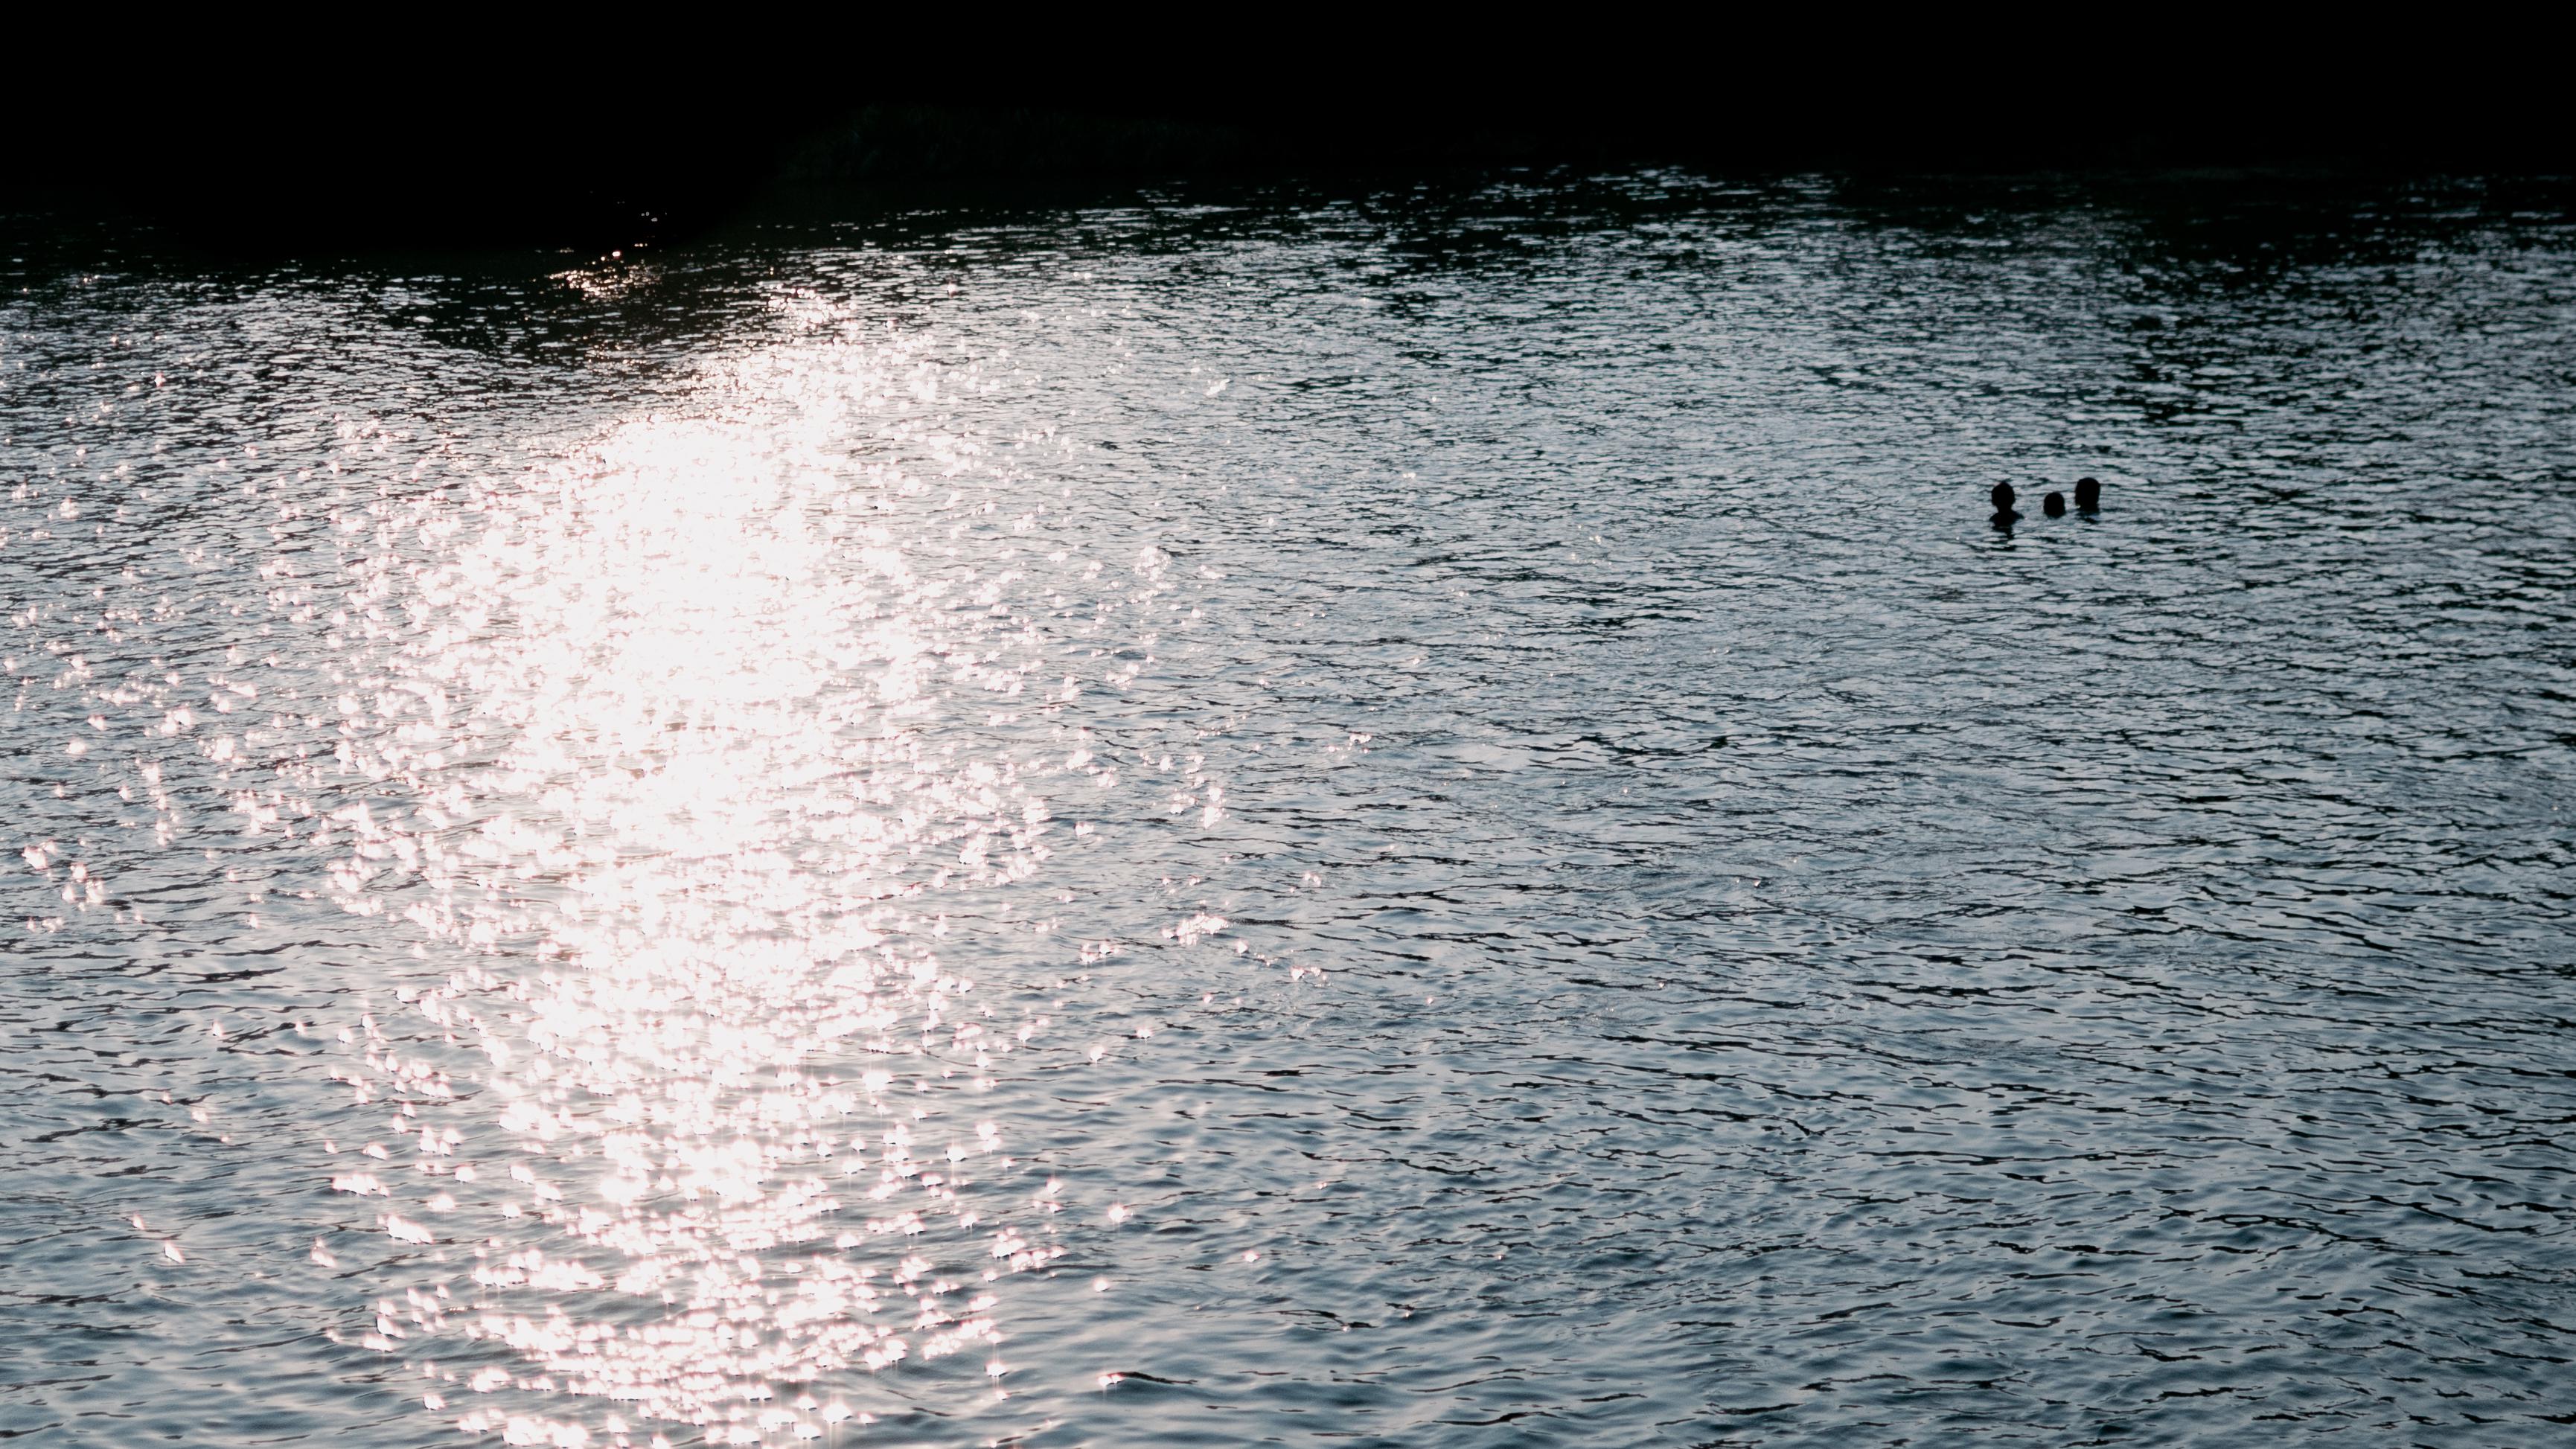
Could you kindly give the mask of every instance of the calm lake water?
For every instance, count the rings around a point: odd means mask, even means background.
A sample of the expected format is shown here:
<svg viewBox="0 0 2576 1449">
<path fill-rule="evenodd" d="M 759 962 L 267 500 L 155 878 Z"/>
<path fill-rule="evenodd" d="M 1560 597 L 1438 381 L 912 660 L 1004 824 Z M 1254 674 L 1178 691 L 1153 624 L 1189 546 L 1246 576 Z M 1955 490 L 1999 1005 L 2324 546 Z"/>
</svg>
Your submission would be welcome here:
<svg viewBox="0 0 2576 1449">
<path fill-rule="evenodd" d="M 1112 207 L 785 219 L 638 256 L 217 264 L 135 234 L 20 217 L 0 227 L 0 586 L 7 607 L 0 1101 L 0 1434 L 43 1445 L 2332 1444 L 2531 1445 L 2576 1437 L 2576 600 L 2576 232 L 2564 210 L 2483 185 L 1732 186 L 1654 175 L 1493 180 L 1363 194 L 1171 193 Z M 2041 493 L 2100 478 L 2100 512 L 2043 517 Z M 2027 516 L 1990 524 L 1999 479 Z"/>
</svg>

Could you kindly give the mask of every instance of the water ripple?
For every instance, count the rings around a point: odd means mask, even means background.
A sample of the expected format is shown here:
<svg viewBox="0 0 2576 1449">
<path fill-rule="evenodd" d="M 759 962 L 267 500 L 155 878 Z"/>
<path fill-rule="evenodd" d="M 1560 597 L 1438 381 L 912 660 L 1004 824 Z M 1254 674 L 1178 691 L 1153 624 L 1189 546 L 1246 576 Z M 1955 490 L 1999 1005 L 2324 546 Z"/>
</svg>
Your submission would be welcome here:
<svg viewBox="0 0 2576 1449">
<path fill-rule="evenodd" d="M 2493 188 L 1734 187 L 1657 176 L 1152 199 L 1129 209 L 771 224 L 643 266 L 223 269 L 21 218 L 0 316 L 0 577 L 8 581 L 9 861 L 0 1431 L 48 1442 L 1003 1442 L 1655 1443 L 2545 1441 L 2572 1422 L 2566 1154 L 2576 437 L 2566 362 L 2576 283 L 2564 219 Z M 2030 503 L 2086 473 L 2107 483 L 2102 511 L 2044 520 Z M 2032 516 L 1989 528 L 1983 494 L 2003 477 Z"/>
</svg>

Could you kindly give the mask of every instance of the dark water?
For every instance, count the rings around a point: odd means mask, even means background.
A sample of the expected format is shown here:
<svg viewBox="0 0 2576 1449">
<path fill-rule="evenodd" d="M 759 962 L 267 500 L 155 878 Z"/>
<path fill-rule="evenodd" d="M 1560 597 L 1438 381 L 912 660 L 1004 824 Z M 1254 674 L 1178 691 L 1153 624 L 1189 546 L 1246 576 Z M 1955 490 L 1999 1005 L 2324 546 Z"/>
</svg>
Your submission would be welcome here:
<svg viewBox="0 0 2576 1449">
<path fill-rule="evenodd" d="M 1647 176 L 1315 196 L 1172 196 L 1114 209 L 771 224 L 646 261 L 563 269 L 467 258 L 240 268 L 40 219 L 11 222 L 0 330 L 9 961 L 0 991 L 0 1433 L 43 1444 L 2282 1444 L 2536 1445 L 2576 1437 L 2576 952 L 2568 929 L 2576 830 L 2576 237 L 2563 212 L 2491 187 L 1733 188 Z M 2099 476 L 2101 512 L 2042 518 L 2039 494 Z M 1989 526 L 1994 481 L 2016 482 L 2027 517 Z"/>
</svg>

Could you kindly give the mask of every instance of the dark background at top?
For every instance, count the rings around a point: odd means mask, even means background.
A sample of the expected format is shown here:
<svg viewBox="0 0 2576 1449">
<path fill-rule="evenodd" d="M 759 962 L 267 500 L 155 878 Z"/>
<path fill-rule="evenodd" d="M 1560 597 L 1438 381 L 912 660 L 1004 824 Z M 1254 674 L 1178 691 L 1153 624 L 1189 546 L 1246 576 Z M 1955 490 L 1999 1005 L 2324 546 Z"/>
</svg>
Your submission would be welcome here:
<svg viewBox="0 0 2576 1449">
<path fill-rule="evenodd" d="M 1721 174 L 1949 175 L 2215 170 L 2533 177 L 2562 206 L 2576 162 L 2563 80 L 2544 69 L 2556 46 L 2491 20 L 2439 34 L 2254 40 L 2231 18 L 2119 12 L 2079 33 L 2051 21 L 2003 34 L 1890 33 L 1855 15 L 1846 30 L 1789 37 L 1604 12 L 1579 33 L 1484 33 L 1471 44 L 1377 34 L 1342 19 L 1294 16 L 1295 31 L 1154 48 L 1011 34 L 1003 16 L 954 18 L 995 35 L 768 29 L 769 18 L 655 38 L 650 60 L 626 43 L 639 20 L 606 16 L 591 35 L 538 43 L 506 24 L 446 21 L 434 45 L 403 33 L 306 35 L 272 44 L 223 33 L 134 57 L 87 41 L 30 44 L 18 58 L 0 169 L 0 209 L 140 219 L 185 246 L 258 253 L 496 245 L 589 251 L 680 240 L 780 191 L 820 192 L 857 206 L 956 198 L 1051 203 L 1174 181 L 1306 180 L 1365 185 L 1468 168 L 1678 165 Z"/>
</svg>

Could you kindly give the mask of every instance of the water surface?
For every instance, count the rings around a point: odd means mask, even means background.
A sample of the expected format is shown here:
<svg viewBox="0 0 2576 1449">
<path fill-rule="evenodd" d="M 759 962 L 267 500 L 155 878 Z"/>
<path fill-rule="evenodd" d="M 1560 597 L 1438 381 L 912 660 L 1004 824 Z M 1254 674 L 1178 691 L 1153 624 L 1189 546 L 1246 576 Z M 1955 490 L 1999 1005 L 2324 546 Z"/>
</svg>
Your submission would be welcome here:
<svg viewBox="0 0 2576 1449">
<path fill-rule="evenodd" d="M 2576 238 L 2562 212 L 2488 185 L 1733 186 L 1660 175 L 1495 179 L 1365 194 L 1188 192 L 1092 209 L 775 220 L 657 257 L 210 263 L 137 235 L 19 217 L 0 260 L 8 963 L 0 982 L 0 1432 L 45 1444 L 1391 1444 L 2542 1443 L 2576 1424 L 2569 867 L 2576 854 Z M 2043 519 L 2039 494 L 2101 478 L 2102 511 Z M 1990 524 L 1994 481 L 2015 482 L 2027 517 Z"/>
</svg>

